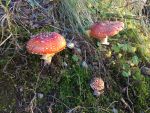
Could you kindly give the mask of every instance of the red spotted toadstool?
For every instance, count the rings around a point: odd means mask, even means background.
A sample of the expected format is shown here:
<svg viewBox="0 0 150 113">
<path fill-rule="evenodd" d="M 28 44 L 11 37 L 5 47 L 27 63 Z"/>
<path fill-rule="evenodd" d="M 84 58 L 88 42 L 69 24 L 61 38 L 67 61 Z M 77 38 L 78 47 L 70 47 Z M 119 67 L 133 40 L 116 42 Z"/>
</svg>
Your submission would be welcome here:
<svg viewBox="0 0 150 113">
<path fill-rule="evenodd" d="M 64 49 L 66 46 L 66 41 L 64 37 L 59 34 L 55 32 L 50 32 L 52 33 L 42 33 L 32 36 L 32 37 L 27 43 L 26 47 L 29 53 L 35 54 L 42 55 L 42 58 L 40 59 L 44 59 L 46 64 L 50 64 L 51 62 L 52 57 L 57 53 Z"/>
<path fill-rule="evenodd" d="M 124 23 L 119 21 L 106 21 L 102 22 L 97 22 L 93 24 L 87 32 L 89 36 L 91 36 L 100 40 L 101 40 L 101 44 L 108 45 L 109 45 L 108 38 L 109 36 L 113 36 L 119 33 L 119 31 L 121 31 L 124 27 Z"/>
<path fill-rule="evenodd" d="M 94 77 L 91 81 L 90 85 L 91 87 L 94 91 L 94 95 L 98 96 L 103 93 L 104 87 L 104 82 L 101 78 L 97 77 Z"/>
</svg>

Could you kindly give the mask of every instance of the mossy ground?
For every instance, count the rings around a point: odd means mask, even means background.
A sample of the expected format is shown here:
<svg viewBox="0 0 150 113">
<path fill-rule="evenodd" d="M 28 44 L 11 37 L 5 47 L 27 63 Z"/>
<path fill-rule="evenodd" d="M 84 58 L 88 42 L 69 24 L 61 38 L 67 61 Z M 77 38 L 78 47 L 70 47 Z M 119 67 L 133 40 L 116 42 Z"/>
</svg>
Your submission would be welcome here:
<svg viewBox="0 0 150 113">
<path fill-rule="evenodd" d="M 45 11 L 38 6 L 33 10 L 31 6 L 27 3 L 23 2 L 24 5 L 18 5 L 18 7 L 27 8 L 32 12 L 31 15 L 35 14 L 32 20 L 24 20 L 20 19 L 16 24 L 12 18 L 11 22 L 14 24 L 11 26 L 2 26 L 1 31 L 3 32 L 2 28 L 6 29 L 4 35 L 1 41 L 5 40 L 11 32 L 14 35 L 4 43 L 0 48 L 0 112 L 7 112 L 22 113 L 26 112 L 45 113 L 52 111 L 54 113 L 122 113 L 132 112 L 137 113 L 150 113 L 150 78 L 142 75 L 139 68 L 144 65 L 149 66 L 150 56 L 149 47 L 150 49 L 149 29 L 145 22 L 145 18 L 139 19 L 138 14 L 132 13 L 130 7 L 124 7 L 124 0 L 115 1 L 115 0 L 110 1 L 86 0 L 64 0 L 64 2 L 55 1 L 49 4 L 50 8 Z M 26 50 L 25 45 L 31 35 L 44 31 L 57 31 L 63 34 L 68 40 L 77 43 L 76 48 L 80 48 L 81 53 L 75 50 L 71 50 L 67 48 L 53 57 L 52 64 L 46 67 L 38 55 L 29 54 Z M 107 20 L 122 20 L 125 24 L 125 29 L 117 35 L 109 39 L 111 45 L 109 46 L 100 45 L 98 40 L 94 40 L 84 35 L 84 30 L 94 21 Z M 89 84 L 93 76 L 101 77 L 105 83 L 105 92 L 98 97 L 93 96 L 93 92 Z M 42 25 L 36 22 L 48 17 L 50 24 L 46 25 Z M 82 65 L 82 61 L 86 61 L 89 67 L 85 69 Z M 24 14 L 20 10 L 16 9 L 17 14 L 20 15 Z M 44 94 L 43 98 L 38 97 L 39 93 Z M 73 7 L 70 11 L 66 9 Z M 36 17 L 36 13 L 39 15 Z"/>
</svg>

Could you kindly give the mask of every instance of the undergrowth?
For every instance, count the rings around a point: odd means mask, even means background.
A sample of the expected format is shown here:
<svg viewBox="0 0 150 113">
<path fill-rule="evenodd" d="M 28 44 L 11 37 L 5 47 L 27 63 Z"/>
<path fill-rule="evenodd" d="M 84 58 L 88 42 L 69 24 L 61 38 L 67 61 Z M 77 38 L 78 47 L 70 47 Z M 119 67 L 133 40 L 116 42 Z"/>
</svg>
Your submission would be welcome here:
<svg viewBox="0 0 150 113">
<path fill-rule="evenodd" d="M 146 16 L 141 13 L 141 10 L 137 10 L 135 6 L 131 3 L 124 2 L 124 0 L 107 0 L 103 1 L 95 0 L 64 0 L 46 1 L 34 0 L 12 2 L 11 0 L 6 0 L 6 2 L 0 0 L 0 22 L 1 26 L 0 31 L 1 32 L 0 47 L 0 112 L 15 112 L 22 113 L 27 112 L 36 113 L 40 112 L 45 113 L 51 113 L 51 111 L 55 113 L 125 113 L 129 112 L 134 113 L 150 113 L 150 78 L 142 75 L 140 70 L 142 66 L 149 66 L 150 56 L 150 50 L 149 28 L 147 14 Z M 75 43 L 75 49 L 69 49 L 67 48 L 53 57 L 51 65 L 45 66 L 39 55 L 32 55 L 27 52 L 25 47 L 27 42 L 30 38 L 30 36 L 41 32 L 51 32 L 54 31 L 61 33 L 66 38 L 67 42 L 71 42 Z M 92 23 L 104 20 L 119 20 L 124 22 L 125 26 L 124 30 L 114 37 L 109 38 L 111 45 L 107 46 L 101 45 L 98 40 L 93 39 L 90 37 L 86 36 L 86 31 Z M 91 79 L 96 76 L 101 77 L 105 83 L 105 92 L 98 97 L 93 96 L 93 92 L 89 85 Z M 84 60 L 87 64 L 86 68 L 82 65 Z"/>
</svg>

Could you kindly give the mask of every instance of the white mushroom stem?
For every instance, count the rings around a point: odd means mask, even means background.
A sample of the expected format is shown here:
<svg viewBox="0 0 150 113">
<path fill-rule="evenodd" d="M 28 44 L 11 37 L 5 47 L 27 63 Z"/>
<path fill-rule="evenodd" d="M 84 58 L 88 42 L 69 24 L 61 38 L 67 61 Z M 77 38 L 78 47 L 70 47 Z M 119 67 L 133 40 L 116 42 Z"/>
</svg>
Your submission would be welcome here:
<svg viewBox="0 0 150 113">
<path fill-rule="evenodd" d="M 98 96 L 100 96 L 101 92 L 100 94 L 100 91 L 94 90 L 94 91 L 93 95 Z"/>
<path fill-rule="evenodd" d="M 45 64 L 49 64 L 47 65 L 51 64 L 52 57 L 56 54 L 46 54 L 42 56 L 41 59 L 43 59 Z"/>
<path fill-rule="evenodd" d="M 103 92 L 104 94 L 104 90 L 99 90 L 101 91 L 97 90 L 94 90 L 94 91 L 93 95 L 98 96 L 100 96 Z"/>
<path fill-rule="evenodd" d="M 104 37 L 106 38 L 101 39 L 101 44 L 105 45 L 109 45 L 108 38 L 108 36 Z"/>
<path fill-rule="evenodd" d="M 85 33 L 89 38 L 90 36 L 90 34 L 91 30 L 86 30 Z"/>
</svg>

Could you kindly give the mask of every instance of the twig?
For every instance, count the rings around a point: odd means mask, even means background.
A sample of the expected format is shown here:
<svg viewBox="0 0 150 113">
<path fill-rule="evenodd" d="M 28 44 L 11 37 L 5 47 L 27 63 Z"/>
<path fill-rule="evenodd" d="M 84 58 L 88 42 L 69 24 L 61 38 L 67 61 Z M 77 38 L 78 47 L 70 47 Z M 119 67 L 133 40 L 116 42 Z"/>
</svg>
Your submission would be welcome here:
<svg viewBox="0 0 150 113">
<path fill-rule="evenodd" d="M 69 110 L 67 113 L 71 113 L 75 111 L 76 110 L 81 108 L 81 106 L 77 106 L 74 108 Z"/>
<path fill-rule="evenodd" d="M 128 85 L 127 88 L 126 87 L 127 91 L 126 89 L 127 95 L 127 97 L 131 104 L 133 105 L 133 103 L 129 97 L 128 91 Z M 129 76 L 128 78 L 128 84 L 129 86 Z"/>
<path fill-rule="evenodd" d="M 32 112 L 30 113 L 34 113 L 34 111 L 33 111 L 35 106 L 36 106 L 36 95 L 36 91 L 38 87 L 38 83 L 40 78 L 40 74 L 41 75 L 43 68 L 44 70 L 45 64 L 38 75 L 37 80 L 35 86 L 34 90 L 33 88 L 34 94 L 34 96 L 30 102 L 29 107 L 31 109 L 28 109 Z M 35 104 L 35 105 L 34 105 L 34 104 Z"/>
<path fill-rule="evenodd" d="M 148 107 L 145 111 L 145 113 L 149 113 L 147 112 L 150 111 L 150 107 Z"/>
<path fill-rule="evenodd" d="M 55 97 L 56 96 L 48 95 L 50 96 L 56 100 L 60 103 L 64 105 L 67 109 L 70 109 L 70 107 L 68 106 L 60 100 Z"/>
<path fill-rule="evenodd" d="M 11 38 L 12 34 L 11 32 L 10 35 L 1 43 L 0 44 L 1 47 L 7 40 Z"/>
<path fill-rule="evenodd" d="M 118 101 L 114 101 L 107 107 L 106 111 L 107 110 L 115 103 L 118 103 Z"/>
<path fill-rule="evenodd" d="M 126 101 L 122 98 L 121 99 L 122 103 L 126 106 L 124 107 L 128 107 L 131 112 L 131 113 L 135 113 L 134 112 Z"/>
<path fill-rule="evenodd" d="M 52 113 L 52 111 L 50 107 L 48 109 L 48 113 Z"/>
</svg>

